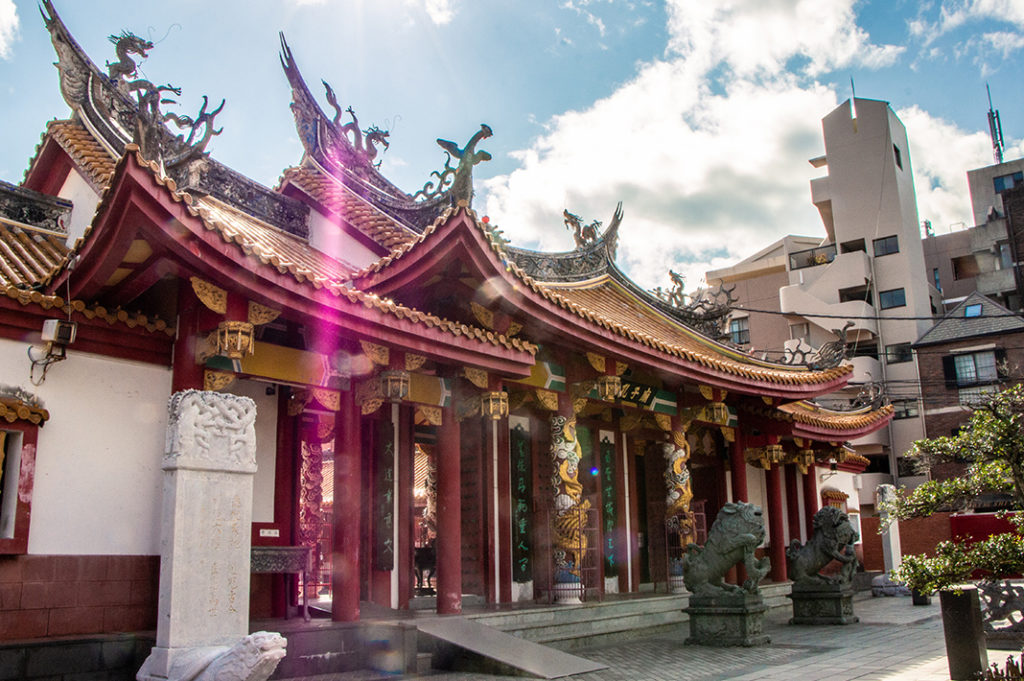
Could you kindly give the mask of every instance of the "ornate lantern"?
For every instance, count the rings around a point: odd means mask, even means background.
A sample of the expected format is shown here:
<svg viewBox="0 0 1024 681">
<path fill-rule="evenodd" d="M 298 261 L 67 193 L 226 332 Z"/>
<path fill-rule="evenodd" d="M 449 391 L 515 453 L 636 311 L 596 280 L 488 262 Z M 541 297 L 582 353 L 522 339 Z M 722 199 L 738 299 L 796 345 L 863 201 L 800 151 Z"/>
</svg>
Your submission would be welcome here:
<svg viewBox="0 0 1024 681">
<path fill-rule="evenodd" d="M 607 401 L 611 401 L 620 394 L 622 382 L 619 376 L 606 375 L 598 377 L 596 387 L 600 399 Z"/>
<path fill-rule="evenodd" d="M 729 414 L 727 406 L 722 402 L 712 402 L 706 406 L 706 412 L 711 422 L 717 424 L 725 424 L 728 422 Z"/>
<path fill-rule="evenodd" d="M 508 394 L 503 391 L 490 391 L 482 394 L 480 400 L 481 412 L 483 416 L 490 416 L 494 421 L 508 416 L 509 410 Z"/>
<path fill-rule="evenodd" d="M 379 375 L 380 386 L 383 399 L 390 402 L 398 402 L 404 400 L 408 394 L 410 383 L 410 372 L 402 370 L 384 370 Z"/>
<path fill-rule="evenodd" d="M 783 446 L 778 444 L 764 446 L 764 455 L 766 459 L 772 463 L 778 464 L 782 462 L 784 458 L 784 453 Z"/>
<path fill-rule="evenodd" d="M 218 354 L 233 360 L 238 360 L 254 353 L 254 324 L 246 321 L 222 321 L 218 326 L 216 333 L 216 345 Z"/>
</svg>

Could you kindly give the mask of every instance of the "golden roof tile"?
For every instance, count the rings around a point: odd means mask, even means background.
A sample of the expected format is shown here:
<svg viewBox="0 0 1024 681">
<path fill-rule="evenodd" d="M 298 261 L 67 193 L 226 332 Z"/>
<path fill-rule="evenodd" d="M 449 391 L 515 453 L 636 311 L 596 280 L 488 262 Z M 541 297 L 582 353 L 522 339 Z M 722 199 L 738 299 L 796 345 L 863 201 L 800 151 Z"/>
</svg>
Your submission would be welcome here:
<svg viewBox="0 0 1024 681">
<path fill-rule="evenodd" d="M 32 290 L 12 285 L 0 285 L 0 295 L 16 301 L 23 306 L 36 305 L 45 310 L 55 310 L 62 314 L 78 313 L 88 320 L 98 319 L 110 325 L 122 324 L 130 328 L 141 327 L 150 332 L 159 332 L 169 336 L 175 336 L 175 328 L 159 317 L 150 317 L 141 313 L 132 313 L 120 308 L 109 310 L 101 305 L 89 305 L 81 300 L 72 300 L 69 306 L 61 296 L 46 294 L 36 290 Z"/>
<path fill-rule="evenodd" d="M 379 210 L 339 181 L 315 169 L 303 167 L 296 167 L 285 170 L 280 184 L 290 183 L 304 192 L 324 207 L 339 216 L 352 226 L 383 247 L 391 249 L 407 243 L 415 239 L 416 235 L 404 228 L 396 221 Z"/>
<path fill-rule="evenodd" d="M 0 396 L 0 417 L 10 423 L 19 420 L 27 421 L 35 425 L 41 425 L 49 419 L 49 412 L 40 406 L 37 406 L 16 398 L 7 396 Z"/>
<path fill-rule="evenodd" d="M 869 426 L 887 418 L 895 411 L 892 405 L 886 405 L 877 409 L 866 408 L 850 412 L 843 412 L 828 410 L 805 401 L 800 401 L 779 406 L 778 409 L 789 416 L 795 422 L 830 430 L 854 430 Z"/>
<path fill-rule="evenodd" d="M 31 286 L 43 281 L 63 263 L 68 251 L 61 238 L 47 232 L 41 232 L 8 223 L 0 218 L 0 286 Z"/>
<path fill-rule="evenodd" d="M 105 187 L 112 177 L 117 162 L 81 123 L 71 120 L 54 120 L 47 125 L 47 132 L 68 154 L 79 168 L 97 188 Z"/>
</svg>

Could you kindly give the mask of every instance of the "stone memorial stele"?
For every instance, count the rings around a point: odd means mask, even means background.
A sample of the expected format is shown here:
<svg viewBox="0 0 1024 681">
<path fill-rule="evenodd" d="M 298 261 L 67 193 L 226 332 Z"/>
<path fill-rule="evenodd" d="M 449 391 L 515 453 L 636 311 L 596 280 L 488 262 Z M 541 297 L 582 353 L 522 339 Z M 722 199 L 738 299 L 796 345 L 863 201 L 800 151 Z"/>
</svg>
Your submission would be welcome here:
<svg viewBox="0 0 1024 681">
<path fill-rule="evenodd" d="M 757 584 L 771 569 L 768 557 L 757 559 L 754 551 L 764 542 L 765 532 L 761 507 L 745 502 L 729 502 L 720 510 L 704 545 L 689 544 L 683 557 L 683 574 L 686 588 L 692 592 L 686 612 L 690 615 L 691 634 L 686 643 L 713 646 L 754 646 L 768 644 L 771 640 L 763 631 L 763 616 L 767 609 Z M 723 579 L 728 571 L 739 563 L 743 563 L 748 577 L 742 586 L 725 583 Z"/>
<path fill-rule="evenodd" d="M 789 565 L 788 576 L 794 583 L 789 597 L 793 602 L 793 617 L 790 624 L 851 624 L 859 621 L 853 610 L 853 577 L 858 565 L 854 547 L 860 536 L 850 522 L 847 514 L 835 507 L 826 506 L 815 513 L 813 520 L 813 535 L 805 545 L 794 539 L 786 552 Z M 839 574 L 825 574 L 820 571 L 834 561 L 840 562 Z"/>
<path fill-rule="evenodd" d="M 285 655 L 286 640 L 278 634 L 269 632 L 248 633 L 249 573 L 253 480 L 255 470 L 255 403 L 248 398 L 212 392 L 189 390 L 174 394 L 170 400 L 166 447 L 162 465 L 164 473 L 162 512 L 161 558 L 156 645 L 136 676 L 139 681 L 264 681 Z"/>
</svg>

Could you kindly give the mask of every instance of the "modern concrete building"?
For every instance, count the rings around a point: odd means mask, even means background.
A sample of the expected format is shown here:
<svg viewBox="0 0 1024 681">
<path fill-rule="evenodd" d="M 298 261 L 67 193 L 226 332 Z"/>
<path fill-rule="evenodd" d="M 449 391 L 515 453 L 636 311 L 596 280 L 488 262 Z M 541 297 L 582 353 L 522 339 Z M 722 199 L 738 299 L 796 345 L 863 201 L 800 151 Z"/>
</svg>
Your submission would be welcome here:
<svg viewBox="0 0 1024 681">
<path fill-rule="evenodd" d="M 810 160 L 813 167 L 827 169 L 827 175 L 811 181 L 812 200 L 821 216 L 825 232 L 824 238 L 786 237 L 733 267 L 707 272 L 708 284 L 734 283 L 741 308 L 769 309 L 751 293 L 778 290 L 777 307 L 789 324 L 785 337 L 777 322 L 770 325 L 759 320 L 770 315 L 738 312 L 732 328 L 745 322 L 749 328 L 749 344 L 758 352 L 796 351 L 795 360 L 823 343 L 839 341 L 844 325 L 847 350 L 855 369 L 849 388 L 830 397 L 833 406 L 854 407 L 864 384 L 878 384 L 894 404 L 899 415 L 888 428 L 854 442 L 858 453 L 872 460 L 868 471 L 879 473 L 879 483 L 890 473 L 909 486 L 918 482 L 909 467 L 902 465 L 902 456 L 924 432 L 919 406 L 919 381 L 910 345 L 929 328 L 939 295 L 926 275 L 906 129 L 891 108 L 883 101 L 856 99 L 844 102 L 823 119 L 825 154 Z M 782 277 L 783 285 L 770 285 Z"/>
</svg>

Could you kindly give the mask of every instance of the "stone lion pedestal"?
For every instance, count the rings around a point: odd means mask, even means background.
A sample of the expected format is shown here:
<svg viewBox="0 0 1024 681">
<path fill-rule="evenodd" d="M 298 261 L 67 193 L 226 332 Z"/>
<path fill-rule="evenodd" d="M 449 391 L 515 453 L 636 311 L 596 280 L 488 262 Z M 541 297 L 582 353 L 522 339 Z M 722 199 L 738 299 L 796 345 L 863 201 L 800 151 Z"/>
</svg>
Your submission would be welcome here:
<svg viewBox="0 0 1024 681">
<path fill-rule="evenodd" d="M 790 624 L 801 625 L 844 625 L 858 622 L 859 618 L 854 615 L 853 604 L 854 591 L 850 584 L 833 583 L 835 584 L 794 583 L 791 594 L 787 596 L 793 601 L 793 616 L 790 620 Z"/>
<path fill-rule="evenodd" d="M 763 617 L 767 608 L 760 593 L 735 592 L 722 594 L 717 596 L 690 596 L 689 607 L 684 610 L 690 617 L 691 636 L 686 640 L 687 644 L 715 646 L 742 646 L 749 647 L 770 644 L 770 638 L 763 630 Z"/>
<path fill-rule="evenodd" d="M 693 594 L 685 611 L 689 616 L 691 634 L 685 643 L 712 646 L 756 646 L 768 644 L 770 639 L 763 631 L 763 615 L 768 610 L 758 589 L 758 582 L 768 573 L 770 566 L 768 558 L 756 558 L 755 551 L 765 540 L 762 511 L 758 506 L 744 502 L 729 502 L 721 509 L 712 527 L 704 546 L 689 544 L 681 562 L 686 586 Z M 728 570 L 738 563 L 743 563 L 748 577 L 742 586 L 723 583 L 723 579 Z"/>
<path fill-rule="evenodd" d="M 786 552 L 789 563 L 789 575 L 793 582 L 792 592 L 788 596 L 792 601 L 794 615 L 789 624 L 804 625 L 844 625 L 858 622 L 859 618 L 854 615 L 852 579 L 858 565 L 854 547 L 860 536 L 852 526 L 846 513 L 835 507 L 828 506 L 818 510 L 813 519 L 814 534 L 805 545 L 794 539 Z M 826 574 L 821 571 L 836 560 L 841 565 L 837 575 Z"/>
</svg>

